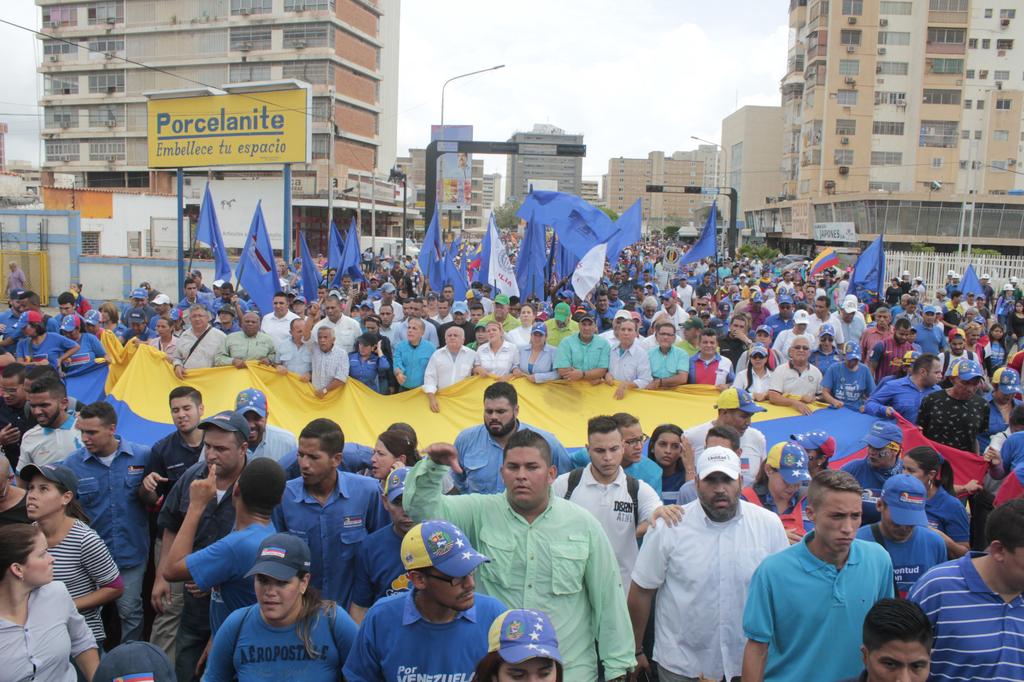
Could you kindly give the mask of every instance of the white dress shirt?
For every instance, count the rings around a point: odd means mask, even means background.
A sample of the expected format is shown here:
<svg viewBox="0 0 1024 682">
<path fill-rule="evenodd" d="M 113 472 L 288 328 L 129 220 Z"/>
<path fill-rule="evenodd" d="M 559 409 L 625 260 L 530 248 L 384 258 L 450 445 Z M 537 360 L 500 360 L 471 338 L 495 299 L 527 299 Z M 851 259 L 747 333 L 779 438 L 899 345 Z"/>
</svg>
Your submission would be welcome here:
<svg viewBox="0 0 1024 682">
<path fill-rule="evenodd" d="M 476 352 L 464 346 L 460 347 L 457 355 L 453 358 L 452 354 L 445 345 L 434 352 L 427 364 L 425 371 L 423 387 L 424 392 L 430 394 L 454 384 L 470 376 L 476 361 Z"/>
<path fill-rule="evenodd" d="M 332 322 L 329 318 L 325 318 L 316 323 L 311 331 L 310 341 L 316 342 L 318 330 L 322 327 L 333 328 L 335 335 L 335 348 L 342 350 L 346 355 L 355 350 L 356 339 L 362 332 L 359 322 L 349 316 L 342 314 L 337 322 Z"/>
<path fill-rule="evenodd" d="M 504 376 L 510 374 L 513 368 L 518 366 L 519 360 L 519 349 L 509 341 L 504 341 L 498 350 L 494 352 L 489 342 L 477 348 L 475 365 L 482 367 L 486 372 L 499 376 Z"/>
<path fill-rule="evenodd" d="M 789 346 L 798 338 L 802 338 L 807 341 L 812 351 L 817 348 L 817 338 L 810 333 L 808 328 L 801 334 L 796 332 L 792 329 L 786 329 L 781 331 L 775 339 L 772 345 L 772 349 L 778 352 L 784 357 L 788 357 Z"/>
<path fill-rule="evenodd" d="M 397 301 L 393 301 L 391 304 L 394 314 L 394 321 L 395 323 L 403 321 L 405 319 L 403 306 Z M 375 314 L 379 315 L 381 306 L 383 302 L 380 298 L 373 302 L 373 309 Z"/>
<path fill-rule="evenodd" d="M 806 332 L 813 336 L 812 351 L 817 350 L 819 333 L 822 325 L 827 324 L 833 325 L 835 332 L 834 342 L 837 347 L 841 347 L 845 342 L 842 327 L 834 324 L 833 318 L 830 314 L 827 320 L 821 320 L 817 315 L 811 314 Z"/>
<path fill-rule="evenodd" d="M 290 329 L 291 321 L 300 317 L 293 312 L 288 311 L 284 317 L 279 318 L 272 312 L 263 316 L 261 326 L 261 330 L 267 334 L 273 339 L 275 346 L 279 346 L 288 340 L 290 336 Z"/>
<path fill-rule="evenodd" d="M 648 352 L 635 340 L 629 349 L 615 348 L 610 352 L 609 375 L 617 381 L 631 381 L 640 389 L 646 388 L 653 380 Z"/>
<path fill-rule="evenodd" d="M 742 623 L 748 589 L 753 573 L 765 557 L 790 547 L 780 518 L 772 512 L 741 500 L 735 518 L 720 524 L 709 519 L 698 500 L 684 506 L 685 515 L 681 523 L 671 528 L 660 521 L 646 534 L 632 573 L 632 581 L 644 589 L 658 589 L 656 609 L 654 657 L 661 666 L 678 675 L 711 679 L 731 679 L 741 674 L 745 638 Z"/>
</svg>

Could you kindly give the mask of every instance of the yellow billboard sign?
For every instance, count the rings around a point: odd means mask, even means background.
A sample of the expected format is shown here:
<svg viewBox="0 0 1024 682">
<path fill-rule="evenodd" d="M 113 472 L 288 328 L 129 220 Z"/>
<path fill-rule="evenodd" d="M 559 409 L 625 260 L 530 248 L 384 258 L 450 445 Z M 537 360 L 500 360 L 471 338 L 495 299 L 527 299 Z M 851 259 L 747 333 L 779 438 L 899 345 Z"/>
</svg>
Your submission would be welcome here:
<svg viewBox="0 0 1024 682">
<path fill-rule="evenodd" d="M 300 163 L 309 161 L 310 145 L 310 95 L 308 89 L 298 88 L 237 94 L 166 98 L 151 98 L 148 102 L 148 165 L 153 168 Z"/>
</svg>

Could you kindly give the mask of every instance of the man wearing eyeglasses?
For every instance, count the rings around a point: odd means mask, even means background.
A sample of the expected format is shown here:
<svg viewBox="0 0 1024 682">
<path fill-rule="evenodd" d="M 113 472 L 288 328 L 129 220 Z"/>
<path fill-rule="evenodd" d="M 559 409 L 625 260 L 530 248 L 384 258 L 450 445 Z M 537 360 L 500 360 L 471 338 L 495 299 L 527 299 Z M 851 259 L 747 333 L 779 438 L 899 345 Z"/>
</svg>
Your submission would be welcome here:
<svg viewBox="0 0 1024 682">
<path fill-rule="evenodd" d="M 789 362 L 780 365 L 774 370 L 770 381 L 768 397 L 770 402 L 775 405 L 790 407 L 804 415 L 809 415 L 812 411 L 808 405 L 815 402 L 820 391 L 822 375 L 819 369 L 809 363 L 811 344 L 803 337 L 794 340 L 789 349 Z"/>
<path fill-rule="evenodd" d="M 881 521 L 881 516 L 877 504 L 886 481 L 894 475 L 902 473 L 903 468 L 900 456 L 902 448 L 903 432 L 893 421 L 879 420 L 874 423 L 862 441 L 867 447 L 866 457 L 848 463 L 841 468 L 855 477 L 862 488 L 862 512 L 861 525 L 866 526 Z"/>
<path fill-rule="evenodd" d="M 488 652 L 488 634 L 491 623 L 508 608 L 498 598 L 476 593 L 475 569 L 491 560 L 477 552 L 460 529 L 448 521 L 430 520 L 413 526 L 404 536 L 401 547 L 401 556 L 412 590 L 384 598 L 373 605 L 367 612 L 343 669 L 345 679 L 354 682 L 413 679 L 468 680 L 472 678 L 476 664 Z M 529 635 L 529 624 L 525 624 L 522 635 Z"/>
</svg>

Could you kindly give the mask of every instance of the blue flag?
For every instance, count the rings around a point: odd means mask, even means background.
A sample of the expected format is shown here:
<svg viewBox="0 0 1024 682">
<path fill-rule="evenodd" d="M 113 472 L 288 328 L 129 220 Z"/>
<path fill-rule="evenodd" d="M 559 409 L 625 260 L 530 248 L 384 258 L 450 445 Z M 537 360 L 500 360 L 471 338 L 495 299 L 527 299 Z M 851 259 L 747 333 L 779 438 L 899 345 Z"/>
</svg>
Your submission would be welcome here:
<svg viewBox="0 0 1024 682">
<path fill-rule="evenodd" d="M 683 265 L 711 257 L 717 260 L 717 230 L 716 226 L 717 208 L 717 202 L 713 202 L 708 218 L 698 238 L 685 253 L 680 256 L 677 267 L 681 268 Z"/>
<path fill-rule="evenodd" d="M 446 251 L 443 266 L 443 286 L 451 285 L 453 289 L 454 300 L 465 300 L 469 282 L 454 261 L 456 255 L 461 246 L 461 238 L 451 244 Z"/>
<path fill-rule="evenodd" d="M 330 225 L 328 248 L 328 271 L 332 270 L 336 271 L 334 277 L 330 283 L 330 287 L 337 287 L 340 283 L 342 274 L 341 267 L 343 259 L 344 241 L 335 223 L 332 221 Z"/>
<path fill-rule="evenodd" d="M 443 286 L 445 268 L 444 264 L 445 256 L 440 227 L 439 226 L 438 213 L 436 209 L 425 233 L 423 245 L 418 258 L 418 262 L 422 275 L 433 291 L 440 292 Z"/>
<path fill-rule="evenodd" d="M 231 281 L 231 269 L 214 206 L 208 182 L 204 194 L 196 230 L 196 239 L 210 246 L 215 262 L 215 280 Z"/>
<path fill-rule="evenodd" d="M 308 303 L 317 300 L 320 281 L 319 271 L 310 254 L 304 234 L 300 233 L 300 246 L 302 267 L 301 272 L 301 280 L 303 295 Z"/>
<path fill-rule="evenodd" d="M 491 225 L 494 224 L 496 229 L 496 222 L 492 211 L 488 224 L 488 229 L 485 231 L 477 258 L 479 259 L 479 267 L 473 272 L 472 282 L 477 283 L 489 283 L 489 269 L 491 249 Z"/>
<path fill-rule="evenodd" d="M 969 264 L 964 274 L 959 288 L 965 299 L 968 293 L 972 293 L 977 297 L 984 296 L 984 290 L 976 273 L 972 265 Z"/>
<path fill-rule="evenodd" d="M 543 226 L 531 219 L 527 224 L 519 250 L 515 273 L 521 299 L 525 300 L 533 294 L 540 298 L 544 298 L 545 270 L 547 263 L 547 258 L 545 246 L 545 231 Z"/>
<path fill-rule="evenodd" d="M 358 234 L 359 228 L 354 217 L 346 234 L 343 249 L 341 266 L 339 267 L 337 280 L 340 282 L 340 278 L 345 275 L 349 275 L 353 281 L 365 281 L 365 277 L 361 267 L 360 259 L 361 254 Z"/>
<path fill-rule="evenodd" d="M 634 204 L 622 214 L 614 224 L 616 231 L 609 240 L 607 251 L 607 261 L 614 266 L 622 250 L 627 247 L 638 242 L 642 239 L 642 208 L 641 199 L 638 198 Z"/>
<path fill-rule="evenodd" d="M 605 213 L 577 196 L 559 192 L 545 191 L 533 191 L 526 197 L 516 215 L 525 220 L 533 219 L 541 225 L 552 227 L 564 247 L 578 259 L 583 257 L 597 244 L 608 241 L 616 232 L 616 226 Z"/>
<path fill-rule="evenodd" d="M 275 259 L 260 202 L 258 201 L 236 270 L 236 277 L 239 284 L 249 295 L 251 301 L 258 307 L 260 312 L 264 314 L 272 310 L 273 295 L 279 288 Z"/>
<path fill-rule="evenodd" d="M 854 267 L 850 282 L 849 292 L 863 302 L 867 302 L 873 298 L 877 298 L 884 291 L 885 263 L 884 247 L 881 234 L 859 255 Z"/>
</svg>

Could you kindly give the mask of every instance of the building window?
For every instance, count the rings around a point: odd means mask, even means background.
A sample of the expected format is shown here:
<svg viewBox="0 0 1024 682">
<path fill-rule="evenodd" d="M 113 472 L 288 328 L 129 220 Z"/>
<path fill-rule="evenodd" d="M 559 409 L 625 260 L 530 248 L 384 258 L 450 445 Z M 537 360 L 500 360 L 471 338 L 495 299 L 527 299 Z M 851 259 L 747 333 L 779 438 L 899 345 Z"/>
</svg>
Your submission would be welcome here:
<svg viewBox="0 0 1024 682">
<path fill-rule="evenodd" d="M 44 27 L 53 28 L 67 26 L 71 26 L 77 24 L 77 7 L 73 6 L 60 6 L 58 7 L 44 7 L 42 11 L 42 22 Z"/>
<path fill-rule="evenodd" d="M 851 149 L 836 149 L 834 152 L 834 165 L 840 165 L 849 166 L 853 164 L 854 156 L 854 151 Z"/>
<path fill-rule="evenodd" d="M 851 15 L 860 16 L 863 12 L 863 0 L 842 0 L 842 15 Z"/>
<path fill-rule="evenodd" d="M 968 0 L 929 0 L 929 11 L 955 12 L 966 12 L 968 7 Z"/>
<path fill-rule="evenodd" d="M 933 168 L 941 168 L 943 164 L 943 160 L 940 156 L 932 159 L 931 166 Z"/>
<path fill-rule="evenodd" d="M 871 166 L 894 166 L 902 164 L 902 152 L 874 151 L 871 154 Z"/>
<path fill-rule="evenodd" d="M 961 90 L 924 89 L 923 94 L 923 103 L 928 104 L 944 104 L 961 106 Z"/>
<path fill-rule="evenodd" d="M 967 129 L 963 129 L 961 130 L 961 134 L 960 136 L 962 140 L 969 140 L 970 138 L 971 131 Z"/>
<path fill-rule="evenodd" d="M 294 78 L 312 84 L 326 85 L 331 83 L 329 63 L 325 61 L 304 61 L 289 62 L 284 64 L 282 70 L 282 79 Z"/>
<path fill-rule="evenodd" d="M 959 59 L 935 58 L 930 60 L 931 68 L 931 72 L 939 74 L 959 74 L 963 72 L 964 59 Z"/>
<path fill-rule="evenodd" d="M 77 123 L 77 110 L 70 107 L 45 107 L 44 112 L 45 128 L 68 128 Z"/>
<path fill-rule="evenodd" d="M 312 101 L 312 117 L 313 121 L 325 122 L 330 120 L 330 111 L 332 104 L 332 98 L 316 97 Z"/>
<path fill-rule="evenodd" d="M 963 44 L 965 40 L 965 29 L 960 29 L 936 27 L 929 27 L 927 33 L 927 42 L 934 44 Z"/>
<path fill-rule="evenodd" d="M 107 0 L 100 2 L 94 2 L 87 6 L 88 25 L 124 23 L 124 4 L 119 0 Z"/>
<path fill-rule="evenodd" d="M 971 49 L 977 49 L 978 45 L 978 39 L 976 38 L 969 38 L 968 41 L 968 48 Z"/>
<path fill-rule="evenodd" d="M 1009 130 L 993 130 L 993 141 L 1009 141 Z"/>
<path fill-rule="evenodd" d="M 836 135 L 848 136 L 856 134 L 856 119 L 836 119 Z"/>
<path fill-rule="evenodd" d="M 335 9 L 335 0 L 284 0 L 284 11 L 298 11 L 331 10 Z"/>
<path fill-rule="evenodd" d="M 970 99 L 964 99 L 964 109 L 968 109 L 968 110 L 972 108 L 972 100 Z"/>
<path fill-rule="evenodd" d="M 230 51 L 236 51 L 259 50 L 267 50 L 271 49 L 271 27 L 264 27 L 247 26 L 245 27 L 235 27 L 230 29 Z"/>
<path fill-rule="evenodd" d="M 974 79 L 975 77 L 975 70 L 971 69 L 967 70 L 965 75 L 967 79 Z"/>
<path fill-rule="evenodd" d="M 873 121 L 872 133 L 876 135 L 888 135 L 903 136 L 905 124 L 901 121 Z"/>
<path fill-rule="evenodd" d="M 77 54 L 77 45 L 72 43 L 58 40 L 43 41 L 43 55 L 64 55 Z"/>
<path fill-rule="evenodd" d="M 272 12 L 272 0 L 231 0 L 230 7 L 230 11 L 232 15 L 265 14 Z"/>
<path fill-rule="evenodd" d="M 111 36 L 103 37 L 91 38 L 89 42 L 89 48 L 91 52 L 98 53 L 112 53 L 123 52 L 125 47 L 125 41 L 123 37 L 116 37 Z"/>
<path fill-rule="evenodd" d="M 89 108 L 89 127 L 119 127 L 124 125 L 125 117 L 125 111 L 123 106 L 103 105 Z"/>
<path fill-rule="evenodd" d="M 112 71 L 110 72 L 95 73 L 89 75 L 89 92 L 93 94 L 124 92 L 125 88 L 125 80 L 123 71 Z"/>
<path fill-rule="evenodd" d="M 880 61 L 876 65 L 876 73 L 887 75 L 907 75 L 909 66 L 907 62 Z"/>
<path fill-rule="evenodd" d="M 82 249 L 82 255 L 93 256 L 98 256 L 100 253 L 100 231 L 81 231 Z"/>
<path fill-rule="evenodd" d="M 992 18 L 993 14 L 993 9 L 991 8 L 986 8 L 984 11 L 984 18 Z"/>
<path fill-rule="evenodd" d="M 958 121 L 948 121 L 922 120 L 919 139 L 919 146 L 926 147 L 953 148 L 957 146 L 958 130 L 959 125 Z"/>
<path fill-rule="evenodd" d="M 899 45 L 910 45 L 910 32 L 878 31 L 878 45 L 885 45 L 895 46 Z"/>
<path fill-rule="evenodd" d="M 113 161 L 123 161 L 125 158 L 125 141 L 122 139 L 106 139 L 102 140 L 92 140 L 89 144 L 89 148 L 90 160 Z"/>
<path fill-rule="evenodd" d="M 1011 19 L 1015 18 L 1016 10 L 1014 9 L 1000 9 L 1000 19 Z"/>
<path fill-rule="evenodd" d="M 1005 81 L 1009 80 L 1010 76 L 1009 70 L 995 70 L 994 73 L 994 79 L 997 81 Z"/>
<path fill-rule="evenodd" d="M 241 83 L 271 80 L 271 69 L 270 64 L 264 63 L 241 63 L 230 65 L 229 76 L 229 82 L 234 83 Z"/>
<path fill-rule="evenodd" d="M 982 39 L 982 49 L 989 49 L 991 45 L 991 40 L 986 38 L 987 39 Z"/>
<path fill-rule="evenodd" d="M 1011 99 L 997 99 L 995 108 L 998 110 L 1011 110 Z"/>
<path fill-rule="evenodd" d="M 976 130 L 978 131 L 974 131 L 974 139 L 976 140 L 980 140 L 982 139 L 983 131 L 981 130 Z"/>
<path fill-rule="evenodd" d="M 312 159 L 329 159 L 330 134 L 314 134 L 312 137 Z"/>
<path fill-rule="evenodd" d="M 875 105 L 893 104 L 899 106 L 905 106 L 906 102 L 906 93 L 902 92 L 884 91 L 878 91 L 876 90 L 874 94 L 875 96 Z"/>
<path fill-rule="evenodd" d="M 854 76 L 859 75 L 859 60 L 848 60 L 844 59 L 839 61 L 839 74 L 841 75 Z"/>
<path fill-rule="evenodd" d="M 45 74 L 44 79 L 44 93 L 47 95 L 63 95 L 78 94 L 79 90 L 78 76 L 68 75 Z"/>
<path fill-rule="evenodd" d="M 59 140 L 46 140 L 45 148 L 47 161 L 78 161 L 80 157 L 80 142 L 77 140 Z"/>
<path fill-rule="evenodd" d="M 1013 49 L 1013 45 L 1014 43 L 1013 39 L 996 39 L 996 50 L 1009 50 Z"/>
<path fill-rule="evenodd" d="M 869 181 L 869 191 L 875 191 L 898 192 L 900 191 L 900 182 L 876 181 Z"/>
<path fill-rule="evenodd" d="M 1006 171 L 1008 166 L 1007 161 L 1003 160 L 991 160 L 991 169 L 998 171 Z"/>
<path fill-rule="evenodd" d="M 838 90 L 836 96 L 836 100 L 838 104 L 845 106 L 855 106 L 857 103 L 857 96 L 858 94 L 856 90 Z"/>
<path fill-rule="evenodd" d="M 861 30 L 853 30 L 845 29 L 840 31 L 840 43 L 843 45 L 848 45 L 859 46 L 861 43 Z"/>
<path fill-rule="evenodd" d="M 978 110 L 982 110 L 985 109 L 985 100 L 981 99 L 977 99 L 975 104 L 976 104 L 975 108 Z"/>
<path fill-rule="evenodd" d="M 301 49 L 305 47 L 326 47 L 332 42 L 333 32 L 329 23 L 324 22 L 317 24 L 304 24 L 288 25 L 283 28 L 283 49 Z"/>
<path fill-rule="evenodd" d="M 902 1 L 893 1 L 881 0 L 879 7 L 879 13 L 885 15 L 912 15 L 912 2 Z"/>
</svg>

